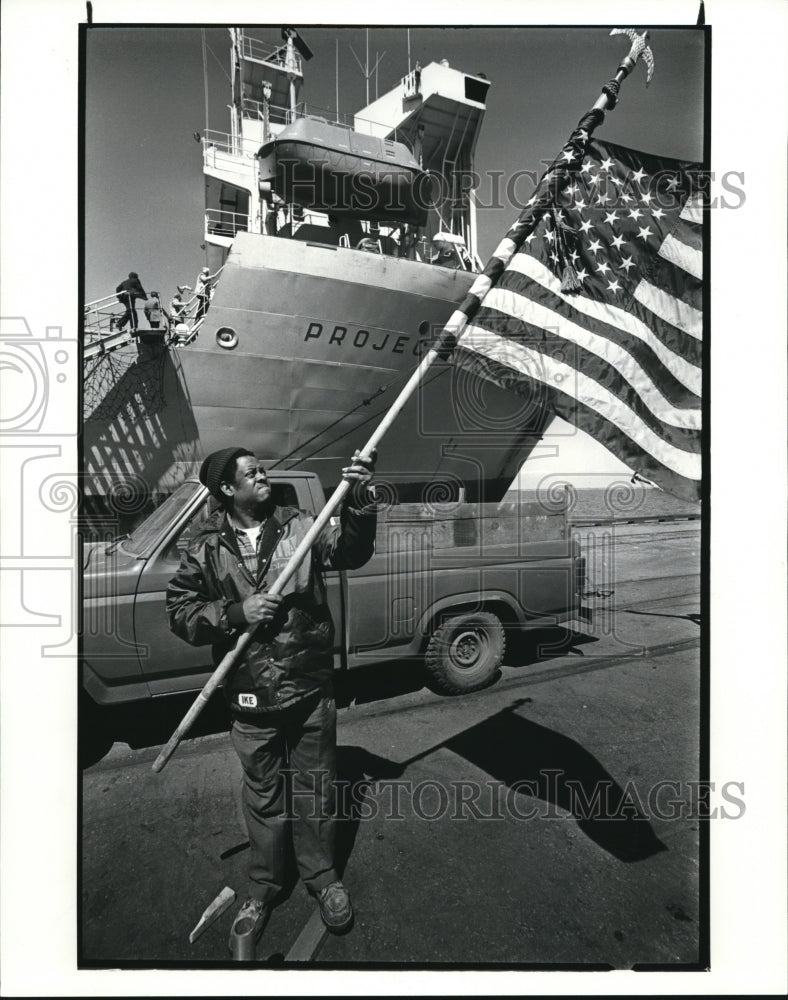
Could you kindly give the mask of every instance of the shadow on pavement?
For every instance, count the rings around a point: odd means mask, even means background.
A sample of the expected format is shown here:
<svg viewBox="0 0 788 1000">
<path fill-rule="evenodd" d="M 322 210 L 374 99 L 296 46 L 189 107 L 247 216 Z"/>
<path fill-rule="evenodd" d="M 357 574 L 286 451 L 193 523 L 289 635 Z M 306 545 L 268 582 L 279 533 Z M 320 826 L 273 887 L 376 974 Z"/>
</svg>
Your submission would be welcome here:
<svg viewBox="0 0 788 1000">
<path fill-rule="evenodd" d="M 413 659 L 383 662 L 355 668 L 335 678 L 336 698 L 338 706 L 345 707 L 351 704 L 361 705 L 405 695 L 427 688 L 445 697 L 430 682 L 421 657 Z M 598 641 L 594 636 L 561 626 L 553 626 L 530 630 L 517 628 L 507 629 L 505 665 L 511 667 L 525 667 L 541 661 L 568 655 L 584 656 L 581 646 Z"/>
<path fill-rule="evenodd" d="M 396 697 L 422 690 L 427 685 L 422 659 L 411 660 L 386 661 L 356 668 L 336 675 L 334 682 L 337 707 L 346 707 L 351 704 L 359 705 Z"/>
<path fill-rule="evenodd" d="M 79 758 L 81 768 L 89 767 L 101 760 L 116 742 L 127 743 L 132 750 L 163 746 L 169 739 L 195 700 L 195 693 L 189 693 L 123 705 L 98 708 L 84 701 L 80 706 L 78 730 L 79 734 Z M 189 740 L 230 731 L 230 715 L 221 693 L 216 693 L 198 716 L 183 743 L 187 745 Z"/>
<path fill-rule="evenodd" d="M 195 700 L 194 692 L 124 705 L 98 708 L 86 698 L 80 704 L 79 727 L 79 758 L 82 769 L 101 761 L 115 742 L 127 743 L 132 750 L 164 746 Z M 377 663 L 336 674 L 334 681 L 337 707 L 366 704 L 398 697 L 430 687 L 421 658 Z M 583 656 L 581 646 L 597 640 L 592 636 L 563 627 L 553 627 L 530 630 L 510 630 L 507 634 L 506 665 L 517 668 L 558 657 L 572 654 Z M 230 716 L 221 692 L 217 692 L 201 712 L 184 741 L 230 731 Z"/>
<path fill-rule="evenodd" d="M 512 667 L 524 667 L 539 662 L 568 655 L 585 656 L 582 646 L 600 641 L 595 636 L 562 626 L 553 626 L 540 628 L 511 630 L 507 632 L 507 647 L 505 661 L 506 665 Z"/>
<path fill-rule="evenodd" d="M 337 812 L 338 822 L 336 828 L 336 859 L 337 871 L 341 875 L 344 871 L 352 853 L 361 818 L 364 800 L 377 781 L 398 778 L 403 772 L 406 766 L 388 760 L 357 746 L 338 746 L 337 751 Z"/>
<path fill-rule="evenodd" d="M 504 782 L 519 799 L 527 797 L 538 799 L 573 816 L 583 832 L 603 849 L 624 862 L 643 860 L 667 849 L 654 832 L 635 793 L 630 789 L 622 789 L 595 757 L 574 740 L 515 714 L 513 710 L 525 702 L 520 699 L 511 706 L 446 741 L 443 746 L 462 756 L 497 780 Z M 537 814 L 561 819 L 560 813 L 542 808 Z M 517 811 L 528 812 L 528 804 L 523 800 Z"/>
</svg>

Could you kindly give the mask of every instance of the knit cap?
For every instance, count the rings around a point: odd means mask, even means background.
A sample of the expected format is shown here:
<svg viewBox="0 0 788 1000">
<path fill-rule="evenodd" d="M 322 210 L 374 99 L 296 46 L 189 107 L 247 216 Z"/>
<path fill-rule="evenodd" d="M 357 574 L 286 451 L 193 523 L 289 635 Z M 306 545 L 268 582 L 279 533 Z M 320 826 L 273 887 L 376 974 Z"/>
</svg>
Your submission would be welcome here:
<svg viewBox="0 0 788 1000">
<path fill-rule="evenodd" d="M 213 496 L 221 499 L 222 495 L 219 488 L 221 482 L 226 481 L 225 473 L 231 462 L 238 457 L 248 455 L 252 457 L 254 453 L 243 447 L 230 447 L 214 452 L 207 456 L 200 467 L 199 476 L 200 482 L 207 487 Z"/>
</svg>

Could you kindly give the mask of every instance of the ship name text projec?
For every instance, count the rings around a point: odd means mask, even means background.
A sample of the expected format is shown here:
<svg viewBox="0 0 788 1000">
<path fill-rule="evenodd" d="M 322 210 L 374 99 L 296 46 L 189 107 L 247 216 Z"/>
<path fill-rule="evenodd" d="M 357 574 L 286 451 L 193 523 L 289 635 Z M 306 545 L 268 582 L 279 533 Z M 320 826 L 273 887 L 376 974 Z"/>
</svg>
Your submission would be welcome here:
<svg viewBox="0 0 788 1000">
<path fill-rule="evenodd" d="M 365 328 L 354 329 L 345 325 L 335 324 L 329 334 L 330 324 L 313 321 L 309 323 L 304 336 L 305 341 L 325 338 L 324 342 L 357 349 L 371 349 L 375 351 L 385 351 L 397 354 L 411 353 L 418 358 L 429 348 L 430 340 L 421 337 L 411 346 L 412 337 L 409 335 L 381 330 L 371 332 Z"/>
</svg>

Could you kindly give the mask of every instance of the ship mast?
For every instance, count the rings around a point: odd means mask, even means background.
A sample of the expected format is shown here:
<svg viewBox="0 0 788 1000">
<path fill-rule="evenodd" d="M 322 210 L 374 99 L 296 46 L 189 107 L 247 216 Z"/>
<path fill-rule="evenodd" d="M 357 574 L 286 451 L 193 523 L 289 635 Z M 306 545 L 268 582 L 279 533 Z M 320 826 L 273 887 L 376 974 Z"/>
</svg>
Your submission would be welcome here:
<svg viewBox="0 0 788 1000">
<path fill-rule="evenodd" d="M 295 52 L 295 32 L 290 29 L 285 29 L 286 33 L 286 43 L 285 68 L 289 84 L 289 92 L 291 120 L 295 118 L 296 112 L 296 81 L 299 75 L 298 70 L 298 63 Z"/>
<path fill-rule="evenodd" d="M 242 29 L 234 28 L 229 28 L 231 39 L 231 131 L 232 147 L 234 151 L 238 151 L 242 138 L 243 76 L 241 65 Z"/>
</svg>

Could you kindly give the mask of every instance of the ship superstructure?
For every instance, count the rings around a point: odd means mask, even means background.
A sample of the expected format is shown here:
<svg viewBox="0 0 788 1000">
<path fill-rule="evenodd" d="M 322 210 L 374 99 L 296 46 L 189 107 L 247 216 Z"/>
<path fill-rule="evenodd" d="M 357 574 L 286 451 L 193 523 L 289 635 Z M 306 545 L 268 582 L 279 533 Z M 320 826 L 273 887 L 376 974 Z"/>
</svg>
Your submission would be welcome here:
<svg viewBox="0 0 788 1000">
<path fill-rule="evenodd" d="M 283 29 L 283 45 L 268 47 L 240 29 L 231 29 L 232 93 L 230 132 L 206 131 L 203 140 L 206 213 L 205 235 L 211 271 L 223 265 L 238 231 L 304 240 L 320 237 L 322 241 L 351 249 L 370 236 L 383 254 L 430 262 L 441 256 L 441 264 L 468 270 L 481 270 L 476 248 L 476 212 L 471 185 L 473 157 L 483 117 L 489 81 L 436 62 L 408 72 L 392 90 L 350 117 L 302 102 L 303 60 L 312 54 L 295 30 Z M 407 173 L 412 189 L 397 199 L 397 184 Z"/>
<path fill-rule="evenodd" d="M 489 81 L 436 61 L 409 71 L 391 90 L 352 116 L 321 110 L 302 101 L 304 63 L 312 54 L 297 32 L 283 28 L 281 45 L 264 44 L 240 29 L 230 29 L 232 95 L 229 133 L 206 132 L 202 137 L 205 190 L 205 244 L 211 288 L 208 308 L 171 318 L 159 410 L 128 424 L 128 415 L 103 408 L 100 420 L 86 420 L 86 457 L 113 463 L 113 472 L 129 471 L 137 455 L 154 490 L 168 492 L 208 452 L 239 441 L 273 464 L 316 470 L 327 487 L 334 487 L 354 448 L 360 447 L 482 268 L 476 249 L 476 210 L 472 187 L 474 154 L 485 110 Z M 392 498 L 404 500 L 457 497 L 492 499 L 502 496 L 545 428 L 540 408 L 448 362 L 436 365 L 381 447 L 378 471 Z M 144 447 L 146 433 L 156 446 Z"/>
</svg>

